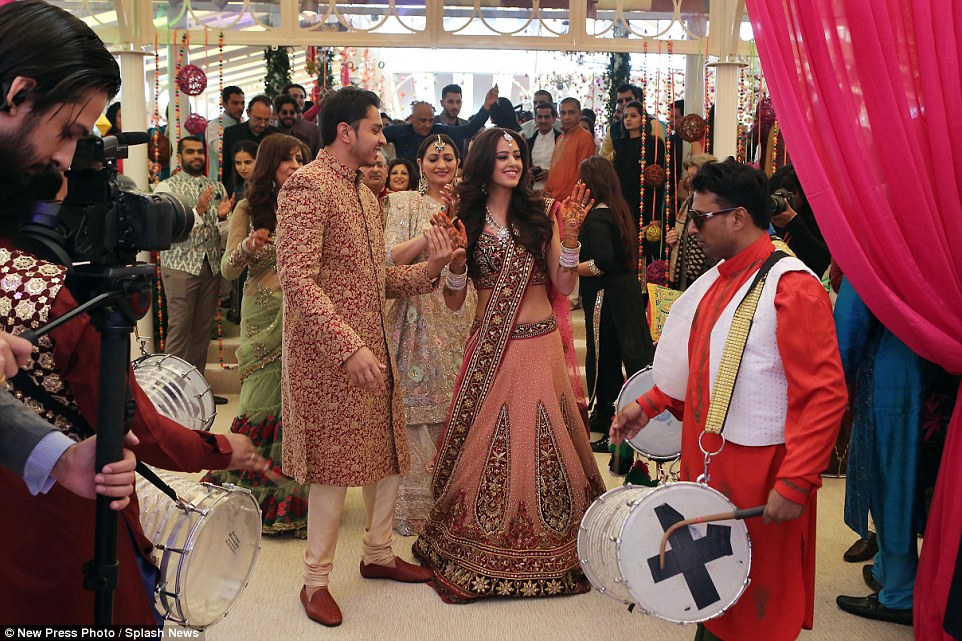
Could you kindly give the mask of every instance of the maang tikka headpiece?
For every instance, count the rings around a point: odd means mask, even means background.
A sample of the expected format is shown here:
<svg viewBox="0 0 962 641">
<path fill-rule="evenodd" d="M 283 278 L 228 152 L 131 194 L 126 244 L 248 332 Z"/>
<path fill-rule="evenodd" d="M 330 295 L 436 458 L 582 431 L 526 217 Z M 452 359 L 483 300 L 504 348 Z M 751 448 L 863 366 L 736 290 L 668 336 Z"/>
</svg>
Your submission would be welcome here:
<svg viewBox="0 0 962 641">
<path fill-rule="evenodd" d="M 503 135 L 504 140 L 510 145 L 508 146 L 513 146 L 515 141 L 513 137 L 507 132 L 506 131 Z"/>
<path fill-rule="evenodd" d="M 438 134 L 437 139 L 433 144 L 434 149 L 439 152 L 442 152 L 446 146 L 446 143 L 442 139 L 440 134 Z"/>
</svg>

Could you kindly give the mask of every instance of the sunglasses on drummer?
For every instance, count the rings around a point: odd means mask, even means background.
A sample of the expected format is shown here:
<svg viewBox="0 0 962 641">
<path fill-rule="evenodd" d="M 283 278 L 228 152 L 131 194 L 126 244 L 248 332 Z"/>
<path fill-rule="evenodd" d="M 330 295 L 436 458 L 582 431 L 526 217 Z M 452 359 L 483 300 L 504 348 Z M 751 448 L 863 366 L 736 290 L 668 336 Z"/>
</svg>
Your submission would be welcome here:
<svg viewBox="0 0 962 641">
<path fill-rule="evenodd" d="M 703 212 L 693 209 L 689 209 L 690 217 L 696 228 L 702 229 L 706 221 L 710 218 L 719 215 L 727 214 L 742 207 L 737 206 L 735 207 L 721 209 L 709 212 Z"/>
</svg>

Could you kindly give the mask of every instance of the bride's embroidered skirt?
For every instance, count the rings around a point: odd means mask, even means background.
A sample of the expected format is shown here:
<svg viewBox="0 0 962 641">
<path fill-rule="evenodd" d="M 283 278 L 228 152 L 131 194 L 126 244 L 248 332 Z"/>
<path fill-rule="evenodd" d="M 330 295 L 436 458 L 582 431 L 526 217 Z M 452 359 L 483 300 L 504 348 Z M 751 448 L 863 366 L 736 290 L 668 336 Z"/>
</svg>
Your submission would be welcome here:
<svg viewBox="0 0 962 641">
<path fill-rule="evenodd" d="M 586 509 L 605 489 L 590 447 L 567 375 L 560 336 L 553 318 L 515 327 L 486 395 L 477 391 L 484 386 L 464 384 L 472 349 L 480 349 L 476 330 L 468 342 L 464 364 L 456 382 L 452 411 L 459 406 L 471 409 L 481 402 L 473 421 L 460 430 L 450 417 L 441 439 L 434 482 L 435 501 L 429 519 L 414 546 L 414 553 L 435 572 L 434 586 L 445 601 L 460 602 L 492 596 L 529 597 L 582 593 L 590 589 L 579 566 L 576 544 L 579 525 Z M 471 376 L 479 381 L 485 374 L 476 372 Z"/>
</svg>

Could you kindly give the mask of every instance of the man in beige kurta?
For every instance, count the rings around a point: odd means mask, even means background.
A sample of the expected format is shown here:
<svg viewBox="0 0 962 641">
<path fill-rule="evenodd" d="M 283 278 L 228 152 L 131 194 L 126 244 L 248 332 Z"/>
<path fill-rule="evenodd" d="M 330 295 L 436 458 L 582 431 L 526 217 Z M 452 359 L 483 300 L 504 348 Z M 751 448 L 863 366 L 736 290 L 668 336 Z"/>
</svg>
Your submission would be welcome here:
<svg viewBox="0 0 962 641">
<path fill-rule="evenodd" d="M 384 310 L 386 298 L 429 293 L 452 252 L 442 229 L 433 227 L 429 233 L 429 261 L 413 266 L 385 267 L 383 223 L 375 195 L 361 183 L 360 166 L 373 164 L 384 141 L 377 97 L 371 92 L 345 87 L 327 101 L 320 121 L 325 147 L 314 161 L 288 178 L 279 194 L 277 216 L 277 264 L 283 295 L 282 410 L 284 418 L 283 471 L 301 483 L 310 483 L 307 545 L 301 600 L 309 617 L 330 627 L 341 623 L 341 614 L 327 587 L 335 550 L 340 518 L 347 487 L 362 486 L 367 513 L 361 574 L 367 578 L 387 578 L 405 582 L 427 582 L 432 573 L 393 556 L 391 526 L 400 477 L 409 467 L 404 413 L 395 364 L 388 346 Z"/>
</svg>

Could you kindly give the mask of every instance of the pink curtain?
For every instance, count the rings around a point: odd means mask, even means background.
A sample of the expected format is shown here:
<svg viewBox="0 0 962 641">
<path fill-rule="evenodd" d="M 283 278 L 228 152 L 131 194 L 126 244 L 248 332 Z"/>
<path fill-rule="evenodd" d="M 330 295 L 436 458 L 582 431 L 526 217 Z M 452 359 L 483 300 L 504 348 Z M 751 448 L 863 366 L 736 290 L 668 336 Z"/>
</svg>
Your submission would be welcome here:
<svg viewBox="0 0 962 641">
<path fill-rule="evenodd" d="M 917 353 L 955 373 L 962 372 L 962 46 L 962 3 L 956 0 L 746 0 L 757 46 L 787 147 L 832 254 L 863 299 L 880 320 Z M 956 403 L 922 553 L 915 598 L 916 637 L 923 640 L 947 638 L 942 628 L 962 527 L 962 403 Z"/>
</svg>

